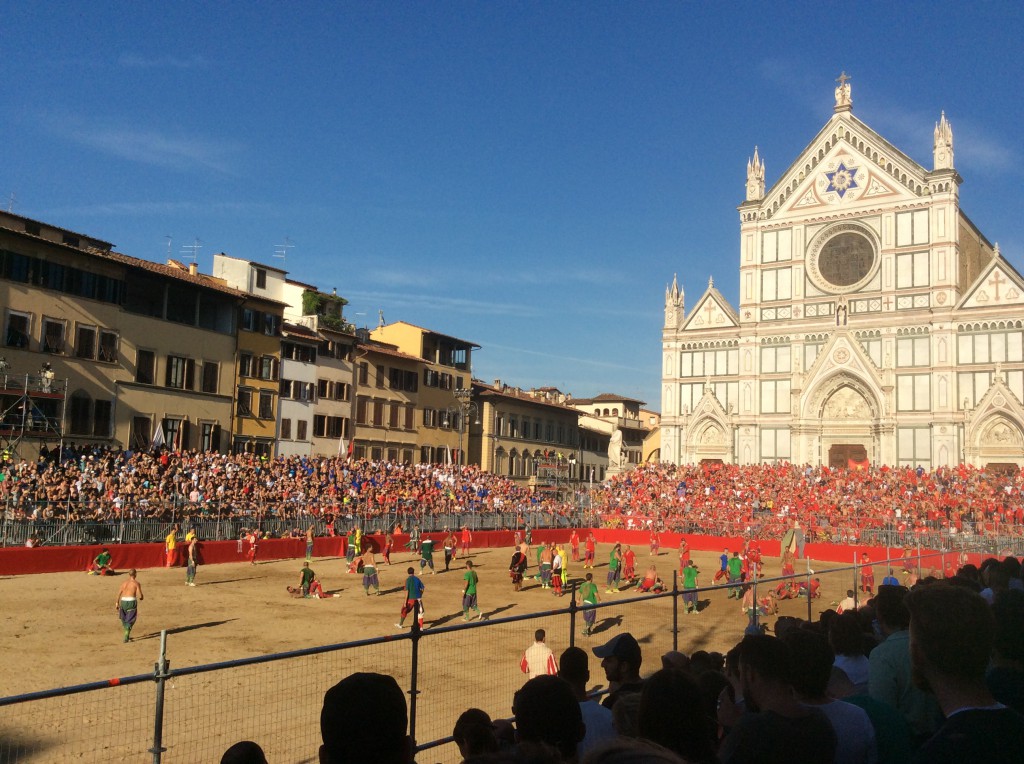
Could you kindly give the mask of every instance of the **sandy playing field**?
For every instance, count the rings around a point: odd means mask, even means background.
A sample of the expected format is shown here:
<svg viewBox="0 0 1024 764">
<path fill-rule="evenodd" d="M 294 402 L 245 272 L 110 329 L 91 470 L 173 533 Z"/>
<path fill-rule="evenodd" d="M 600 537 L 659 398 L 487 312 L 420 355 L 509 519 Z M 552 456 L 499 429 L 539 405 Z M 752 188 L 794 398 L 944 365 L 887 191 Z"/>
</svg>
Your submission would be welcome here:
<svg viewBox="0 0 1024 764">
<path fill-rule="evenodd" d="M 1 696 L 152 672 L 158 657 L 160 629 L 168 630 L 168 655 L 172 669 L 402 633 L 394 627 L 403 598 L 401 589 L 412 554 L 400 552 L 381 568 L 381 596 L 364 596 L 359 576 L 346 574 L 344 559 L 314 559 L 313 566 L 328 593 L 341 595 L 324 600 L 291 599 L 285 588 L 298 583 L 302 560 L 200 567 L 195 588 L 184 586 L 184 569 L 143 569 L 137 576 L 145 594 L 131 643 L 123 644 L 114 605 L 123 576 L 99 577 L 69 573 L 0 578 Z M 240 739 L 254 739 L 265 748 L 270 764 L 315 762 L 320 701 L 326 688 L 355 669 L 392 673 L 408 691 L 411 672 L 411 640 L 394 638 L 382 644 L 173 678 L 166 686 L 163 762 L 218 761 L 225 747 Z M 443 573 L 443 555 L 435 553 L 439 574 L 425 577 L 426 631 L 419 644 L 417 743 L 448 736 L 459 712 L 475 705 L 494 715 L 508 716 L 513 692 L 524 682 L 518 663 L 536 628 L 545 628 L 556 656 L 569 645 L 570 619 L 564 614 L 431 635 L 431 628 L 461 624 L 462 559 Z M 151 761 L 156 685 L 149 682 L 0 708 L 0 762 L 99 761 Z M 672 597 L 600 609 L 594 636 L 582 637 L 582 618 L 575 623 L 576 644 L 586 648 L 602 643 L 623 629 L 632 632 L 644 646 L 645 674 L 660 667 L 659 655 L 672 648 Z M 479 599 L 483 613 L 494 619 L 569 607 L 569 597 L 559 599 L 530 579 L 522 592 L 513 593 L 507 571 L 511 549 L 472 551 L 480 578 Z M 721 589 L 703 594 L 700 614 L 680 616 L 679 650 L 727 650 L 740 638 L 747 619 Z M 823 597 L 814 603 L 815 614 L 841 598 L 852 583 L 850 573 L 822 576 Z M 607 545 L 600 546 L 596 574 L 603 602 L 616 603 L 637 595 L 630 589 L 605 595 Z M 700 583 L 707 586 L 718 567 L 717 554 L 695 552 L 693 558 L 703 571 Z M 420 752 L 417 762 L 458 761 L 454 745 Z M 669 548 L 656 559 L 660 574 L 670 583 L 678 552 Z M 781 603 L 780 614 L 807 617 L 807 603 L 803 598 Z M 598 659 L 591 659 L 592 684 L 597 688 L 605 683 Z M 636 550 L 639 575 L 651 560 L 646 548 Z M 777 575 L 779 561 L 766 559 L 765 575 Z M 570 565 L 571 578 L 579 580 L 584 572 L 578 562 Z"/>
</svg>

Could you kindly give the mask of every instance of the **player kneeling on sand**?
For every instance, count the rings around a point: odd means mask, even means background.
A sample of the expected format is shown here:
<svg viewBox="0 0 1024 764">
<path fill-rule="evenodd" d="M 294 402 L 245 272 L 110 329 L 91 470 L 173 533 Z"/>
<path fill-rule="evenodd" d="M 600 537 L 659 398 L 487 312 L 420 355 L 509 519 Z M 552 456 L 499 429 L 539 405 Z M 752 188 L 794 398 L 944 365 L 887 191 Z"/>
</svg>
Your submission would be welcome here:
<svg viewBox="0 0 1024 764">
<path fill-rule="evenodd" d="M 300 583 L 299 587 L 287 586 L 287 590 L 291 596 L 298 598 L 315 598 L 319 599 L 326 598 L 323 588 L 315 573 L 310 567 L 307 561 L 300 572 Z"/>
<path fill-rule="evenodd" d="M 97 555 L 92 564 L 87 569 L 88 575 L 107 575 L 105 576 L 115 575 L 114 569 L 110 566 L 111 560 L 111 555 L 106 547 L 103 547 L 101 553 Z"/>
</svg>

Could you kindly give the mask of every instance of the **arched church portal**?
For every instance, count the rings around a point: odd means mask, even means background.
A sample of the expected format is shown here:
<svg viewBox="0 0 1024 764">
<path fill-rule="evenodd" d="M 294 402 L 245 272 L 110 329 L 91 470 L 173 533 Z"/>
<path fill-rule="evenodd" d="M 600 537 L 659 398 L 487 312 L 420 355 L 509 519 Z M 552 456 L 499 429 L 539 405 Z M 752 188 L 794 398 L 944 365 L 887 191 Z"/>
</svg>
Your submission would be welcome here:
<svg viewBox="0 0 1024 764">
<path fill-rule="evenodd" d="M 845 375 L 837 378 L 817 395 L 815 412 L 820 422 L 819 433 L 820 461 L 832 467 L 865 466 L 879 460 L 878 420 L 878 404 L 873 392 L 858 380 Z"/>
</svg>

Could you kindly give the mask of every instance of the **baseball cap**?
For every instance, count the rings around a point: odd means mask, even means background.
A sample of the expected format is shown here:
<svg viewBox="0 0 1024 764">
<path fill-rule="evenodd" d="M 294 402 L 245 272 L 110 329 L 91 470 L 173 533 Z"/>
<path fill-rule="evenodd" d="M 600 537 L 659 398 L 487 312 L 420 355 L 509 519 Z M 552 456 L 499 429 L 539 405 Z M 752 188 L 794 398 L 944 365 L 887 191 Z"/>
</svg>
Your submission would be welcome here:
<svg viewBox="0 0 1024 764">
<path fill-rule="evenodd" d="M 616 636 L 603 645 L 593 648 L 594 655 L 599 658 L 614 657 L 631 662 L 635 665 L 639 665 L 641 658 L 641 649 L 637 641 L 630 633 L 625 632 Z"/>
</svg>

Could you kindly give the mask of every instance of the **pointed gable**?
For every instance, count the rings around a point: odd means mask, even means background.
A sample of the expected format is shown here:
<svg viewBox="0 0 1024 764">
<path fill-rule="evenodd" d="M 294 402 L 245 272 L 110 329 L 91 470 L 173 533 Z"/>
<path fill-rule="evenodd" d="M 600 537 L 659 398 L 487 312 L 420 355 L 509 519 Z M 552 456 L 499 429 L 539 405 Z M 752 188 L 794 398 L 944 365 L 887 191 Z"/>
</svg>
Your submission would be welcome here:
<svg viewBox="0 0 1024 764">
<path fill-rule="evenodd" d="M 734 328 L 739 326 L 739 316 L 710 281 L 708 288 L 698 301 L 695 308 L 686 319 L 682 331 L 689 331 L 722 328 Z"/>
<path fill-rule="evenodd" d="M 983 268 L 974 282 L 966 291 L 957 308 L 961 310 L 1018 305 L 1024 305 L 1024 279 L 1002 255 L 997 248 L 994 256 L 987 266 Z"/>
<path fill-rule="evenodd" d="M 927 186 L 926 169 L 903 153 L 852 114 L 842 113 L 833 117 L 803 151 L 800 156 L 767 192 L 761 208 L 763 217 L 772 218 L 791 212 L 806 214 L 819 209 L 824 212 L 883 202 L 887 204 L 920 200 Z"/>
<path fill-rule="evenodd" d="M 814 362 L 807 371 L 805 389 L 808 393 L 806 399 L 814 399 L 813 391 L 819 388 L 821 383 L 838 373 L 844 373 L 860 379 L 869 384 L 876 392 L 880 394 L 882 381 L 881 374 L 861 344 L 850 331 L 842 330 L 836 332 L 818 354 Z"/>
</svg>

